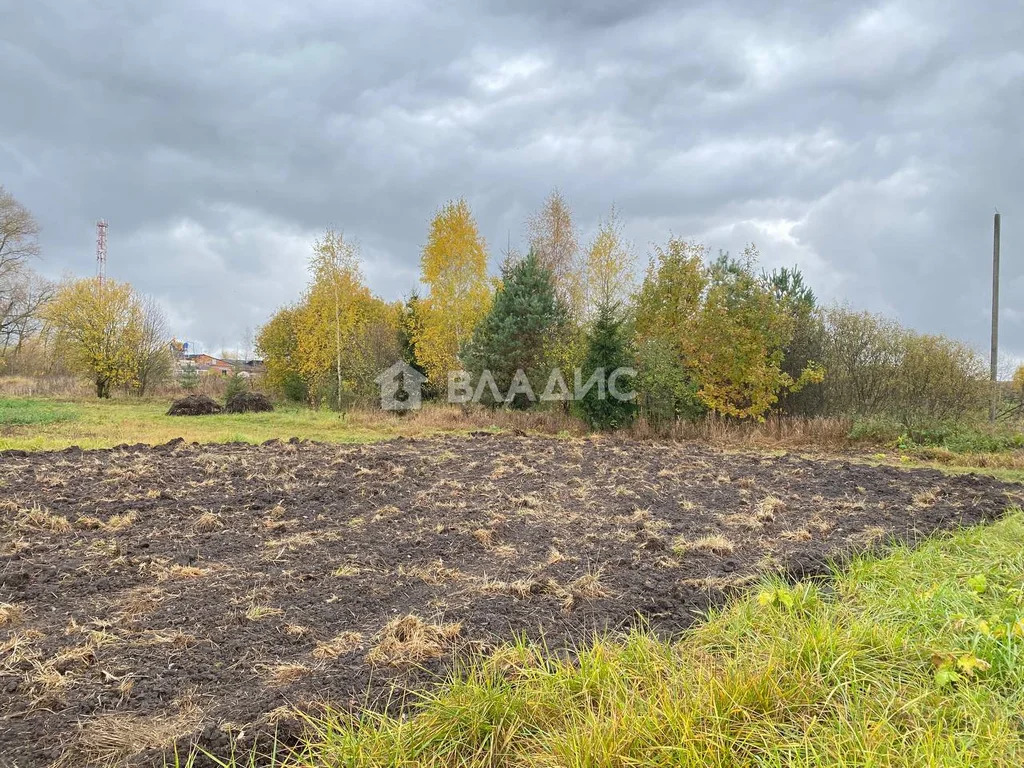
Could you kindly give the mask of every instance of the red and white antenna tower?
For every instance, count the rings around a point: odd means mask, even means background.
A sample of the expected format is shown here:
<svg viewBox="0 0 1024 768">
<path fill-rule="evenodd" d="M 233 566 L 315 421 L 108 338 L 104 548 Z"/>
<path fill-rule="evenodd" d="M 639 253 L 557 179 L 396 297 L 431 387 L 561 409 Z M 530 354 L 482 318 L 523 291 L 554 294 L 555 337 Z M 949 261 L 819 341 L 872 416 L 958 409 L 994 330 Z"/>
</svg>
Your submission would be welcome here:
<svg viewBox="0 0 1024 768">
<path fill-rule="evenodd" d="M 105 281 L 105 276 L 107 257 L 107 246 L 106 242 L 107 222 L 102 219 L 97 222 L 96 258 L 97 266 L 97 276 L 101 285 Z"/>
</svg>

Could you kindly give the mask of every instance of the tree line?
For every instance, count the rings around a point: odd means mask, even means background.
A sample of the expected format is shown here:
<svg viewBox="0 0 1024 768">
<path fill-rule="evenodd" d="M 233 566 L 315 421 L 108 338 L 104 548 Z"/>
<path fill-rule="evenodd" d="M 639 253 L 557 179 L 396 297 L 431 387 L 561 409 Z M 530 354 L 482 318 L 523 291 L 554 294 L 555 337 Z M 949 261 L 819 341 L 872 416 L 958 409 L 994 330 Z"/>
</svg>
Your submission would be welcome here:
<svg viewBox="0 0 1024 768">
<path fill-rule="evenodd" d="M 422 290 L 399 302 L 387 302 L 371 294 L 360 271 L 357 246 L 342 233 L 329 229 L 314 246 L 308 288 L 297 302 L 279 309 L 257 335 L 257 349 L 267 363 L 267 384 L 282 395 L 317 406 L 340 408 L 371 404 L 377 397 L 376 375 L 396 360 L 403 360 L 426 375 L 426 396 L 444 397 L 450 377 L 466 370 L 474 380 L 490 372 L 482 401 L 494 407 L 570 409 L 598 428 L 618 428 L 641 416 L 656 427 L 712 413 L 735 419 L 762 419 L 772 412 L 804 416 L 886 415 L 908 425 L 961 418 L 978 407 L 986 391 L 983 361 L 969 346 L 949 338 L 912 331 L 887 318 L 841 306 L 822 306 L 798 269 L 762 270 L 753 244 L 737 255 L 709 253 L 703 245 L 674 236 L 653 247 L 646 268 L 637 274 L 634 251 L 613 208 L 584 245 L 565 199 L 556 189 L 526 224 L 527 252 L 507 251 L 496 276 L 488 272 L 488 249 L 468 204 L 463 198 L 445 203 L 430 221 L 420 260 Z M 549 381 L 553 371 L 577 371 L 584 379 L 631 367 L 629 401 L 595 397 L 593 388 L 580 402 L 549 402 L 509 392 L 519 371 L 535 383 Z"/>
<path fill-rule="evenodd" d="M 613 208 L 600 223 L 594 237 L 584 244 L 565 198 L 555 190 L 526 224 L 526 252 L 506 251 L 497 276 L 488 272 L 488 249 L 467 202 L 461 199 L 445 203 L 430 221 L 420 259 L 422 292 L 393 303 L 375 296 L 365 283 L 356 243 L 339 231 L 328 230 L 313 244 L 307 289 L 295 303 L 280 308 L 258 332 L 256 348 L 266 363 L 265 386 L 282 396 L 317 407 L 346 408 L 376 403 L 378 373 L 400 359 L 425 375 L 427 397 L 444 397 L 450 376 L 466 370 L 476 381 L 489 372 L 482 402 L 495 407 L 568 409 L 598 428 L 616 428 L 640 417 L 658 428 L 711 413 L 734 419 L 764 419 L 770 412 L 804 416 L 887 416 L 909 427 L 961 418 L 978 408 L 988 392 L 983 361 L 968 345 L 945 337 L 914 332 L 887 318 L 841 306 L 822 306 L 798 269 L 761 270 L 752 244 L 738 255 L 710 254 L 702 244 L 671 236 L 651 250 L 645 270 L 637 271 L 634 251 Z M 118 389 L 143 395 L 170 376 L 174 361 L 166 321 L 158 305 L 125 282 L 87 278 L 48 282 L 31 268 L 39 254 L 38 227 L 30 212 L 0 186 L 0 372 L 32 375 L 66 373 L 88 377 L 100 398 Z M 507 394 L 522 371 L 536 387 L 557 371 L 599 383 L 576 403 Z M 624 384 L 633 398 L 624 401 L 598 397 L 613 370 L 632 369 Z M 1024 400 L 1024 366 L 1014 376 L 1009 408 L 1020 414 Z"/>
</svg>

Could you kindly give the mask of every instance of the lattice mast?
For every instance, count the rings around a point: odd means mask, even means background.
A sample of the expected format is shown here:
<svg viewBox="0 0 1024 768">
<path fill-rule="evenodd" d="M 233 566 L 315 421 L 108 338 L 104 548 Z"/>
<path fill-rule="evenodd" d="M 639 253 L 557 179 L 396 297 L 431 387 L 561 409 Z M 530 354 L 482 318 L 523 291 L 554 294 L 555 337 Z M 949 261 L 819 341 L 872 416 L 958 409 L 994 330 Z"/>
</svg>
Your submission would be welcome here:
<svg viewBox="0 0 1024 768">
<path fill-rule="evenodd" d="M 105 277 L 107 257 L 107 242 L 106 238 L 107 228 L 107 222 L 101 218 L 97 223 L 96 259 L 97 277 L 100 283 L 103 284 Z"/>
</svg>

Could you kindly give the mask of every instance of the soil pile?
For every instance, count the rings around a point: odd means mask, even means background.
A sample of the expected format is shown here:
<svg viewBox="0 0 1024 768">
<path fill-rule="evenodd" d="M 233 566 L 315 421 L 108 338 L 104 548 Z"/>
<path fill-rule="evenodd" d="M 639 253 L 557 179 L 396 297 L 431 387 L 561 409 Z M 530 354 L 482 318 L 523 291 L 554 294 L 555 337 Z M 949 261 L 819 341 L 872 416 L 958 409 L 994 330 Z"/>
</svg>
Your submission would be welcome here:
<svg viewBox="0 0 1024 768">
<path fill-rule="evenodd" d="M 240 392 L 230 397 L 227 401 L 225 409 L 226 413 L 269 412 L 274 410 L 272 403 L 266 395 L 258 392 Z"/>
<path fill-rule="evenodd" d="M 174 401 L 167 414 L 171 416 L 194 416 L 216 414 L 222 412 L 223 408 L 213 399 L 205 395 L 191 395 Z"/>
</svg>

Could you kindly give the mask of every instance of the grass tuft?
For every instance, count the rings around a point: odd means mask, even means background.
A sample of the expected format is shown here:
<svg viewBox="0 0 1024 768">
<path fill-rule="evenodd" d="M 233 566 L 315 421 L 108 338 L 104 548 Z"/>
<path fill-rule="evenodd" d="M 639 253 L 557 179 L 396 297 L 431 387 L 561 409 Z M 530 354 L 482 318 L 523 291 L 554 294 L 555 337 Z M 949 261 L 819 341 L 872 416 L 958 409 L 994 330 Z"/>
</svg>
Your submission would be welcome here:
<svg viewBox="0 0 1024 768">
<path fill-rule="evenodd" d="M 385 665 L 396 666 L 419 663 L 440 657 L 444 650 L 461 632 L 461 623 L 441 624 L 429 623 L 412 613 L 392 620 L 384 627 L 375 639 L 376 643 L 366 656 L 367 662 L 374 665 Z"/>
<path fill-rule="evenodd" d="M 219 530 L 223 527 L 223 523 L 218 515 L 211 512 L 205 512 L 194 522 L 194 528 L 197 533 L 211 533 Z"/>
<path fill-rule="evenodd" d="M 10 603 L 0 603 L 0 627 L 12 627 L 21 624 L 24 620 L 24 611 L 19 605 Z"/>
<path fill-rule="evenodd" d="M 318 660 L 334 659 L 363 647 L 363 634 L 355 631 L 345 631 L 328 641 L 317 644 L 311 655 Z"/>
<path fill-rule="evenodd" d="M 677 555 L 692 551 L 708 552 L 719 555 L 725 555 L 733 553 L 735 546 L 731 540 L 721 535 L 710 535 L 691 540 L 680 537 L 673 543 L 673 550 Z"/>
</svg>

